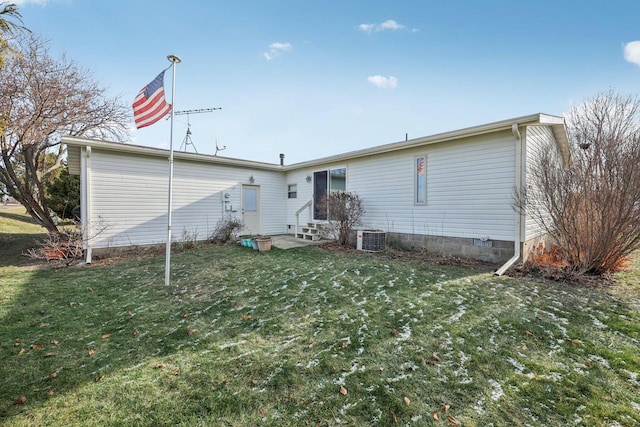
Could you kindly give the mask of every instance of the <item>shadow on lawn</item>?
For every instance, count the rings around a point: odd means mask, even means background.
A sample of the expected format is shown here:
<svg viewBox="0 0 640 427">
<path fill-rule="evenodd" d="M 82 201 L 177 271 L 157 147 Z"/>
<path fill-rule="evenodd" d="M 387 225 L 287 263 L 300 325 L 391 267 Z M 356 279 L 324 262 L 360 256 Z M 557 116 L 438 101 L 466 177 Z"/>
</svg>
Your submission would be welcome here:
<svg viewBox="0 0 640 427">
<path fill-rule="evenodd" d="M 21 266 L 31 264 L 30 259 L 23 254 L 29 249 L 38 247 L 39 242 L 43 240 L 46 236 L 45 232 L 41 234 L 25 233 L 21 234 L 13 233 L 0 233 L 0 268 L 15 266 Z"/>
<path fill-rule="evenodd" d="M 13 212 L 0 211 L 0 217 L 12 220 L 26 223 L 31 224 L 35 224 L 35 223 L 31 217 L 24 215 L 12 213 Z"/>
<path fill-rule="evenodd" d="M 24 283 L 15 278 L 0 279 L 0 294 L 5 301 L 0 301 L 0 356 L 0 376 L 3 380 L 0 386 L 0 421 L 21 414 L 29 417 L 29 413 L 48 401 L 68 392 L 73 392 L 114 372 L 143 362 L 152 357 L 165 355 L 173 350 L 172 345 L 157 344 L 161 340 L 149 325 L 166 323 L 168 314 L 176 311 L 170 290 L 162 285 L 162 259 L 147 259 L 140 262 L 117 266 L 55 269 L 49 268 L 20 272 L 29 278 Z M 137 310 L 136 305 L 140 297 L 131 295 L 132 290 L 145 293 L 154 309 L 146 311 Z M 140 269 L 147 270 L 150 279 L 146 285 L 128 286 Z M 21 396 L 26 398 L 26 404 L 18 403 Z"/>
</svg>

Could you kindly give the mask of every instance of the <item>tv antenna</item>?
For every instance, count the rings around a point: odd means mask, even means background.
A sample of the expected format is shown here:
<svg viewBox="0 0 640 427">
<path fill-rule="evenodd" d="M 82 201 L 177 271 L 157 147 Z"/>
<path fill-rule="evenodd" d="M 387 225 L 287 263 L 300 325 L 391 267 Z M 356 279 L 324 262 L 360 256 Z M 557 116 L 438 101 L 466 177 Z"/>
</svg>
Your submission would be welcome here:
<svg viewBox="0 0 640 427">
<path fill-rule="evenodd" d="M 180 150 L 182 150 L 187 151 L 189 145 L 191 145 L 196 154 L 198 153 L 194 143 L 193 142 L 191 137 L 192 133 L 191 130 L 191 126 L 189 118 L 190 114 L 207 113 L 223 109 L 220 107 L 216 107 L 212 108 L 207 108 L 187 110 L 177 111 L 174 112 L 174 115 L 187 115 L 187 128 L 185 137 L 181 145 Z M 216 156 L 218 151 L 226 149 L 226 145 L 221 148 L 220 149 L 216 140 Z"/>
</svg>

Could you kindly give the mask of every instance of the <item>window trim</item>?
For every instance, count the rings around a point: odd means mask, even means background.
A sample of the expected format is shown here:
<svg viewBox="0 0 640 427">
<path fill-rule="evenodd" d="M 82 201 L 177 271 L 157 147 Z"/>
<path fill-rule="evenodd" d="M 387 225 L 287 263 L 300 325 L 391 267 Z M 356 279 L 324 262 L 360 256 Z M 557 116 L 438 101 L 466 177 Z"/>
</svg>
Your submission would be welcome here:
<svg viewBox="0 0 640 427">
<path fill-rule="evenodd" d="M 287 199 L 297 199 L 297 188 L 298 184 L 297 183 L 293 183 L 291 184 L 287 184 Z M 295 190 L 293 192 L 291 189 L 292 186 L 295 186 Z"/>
<path fill-rule="evenodd" d="M 418 206 L 423 206 L 427 205 L 427 194 L 428 196 L 427 188 L 428 158 L 427 154 L 419 154 L 414 156 L 413 161 L 413 190 L 414 204 Z M 419 159 L 423 159 L 424 165 L 424 171 L 423 176 L 424 182 L 421 190 L 419 180 L 420 178 L 418 168 L 418 163 Z"/>
<path fill-rule="evenodd" d="M 314 170 L 312 173 L 313 177 L 313 194 L 312 198 L 313 202 L 313 213 L 312 215 L 313 221 L 321 221 L 325 222 L 329 220 L 328 217 L 328 212 L 321 216 L 319 211 L 318 213 L 316 202 L 317 203 L 318 199 L 316 195 L 316 188 L 317 190 L 316 182 L 317 174 L 322 173 L 326 174 L 325 187 L 326 194 L 328 194 L 332 191 L 331 186 L 331 171 L 335 170 L 344 169 L 345 171 L 344 186 L 344 190 L 336 190 L 347 192 L 348 190 L 348 169 L 349 169 L 347 165 L 336 165 L 334 166 L 328 167 L 321 169 Z M 324 216 L 326 218 L 320 218 Z"/>
</svg>

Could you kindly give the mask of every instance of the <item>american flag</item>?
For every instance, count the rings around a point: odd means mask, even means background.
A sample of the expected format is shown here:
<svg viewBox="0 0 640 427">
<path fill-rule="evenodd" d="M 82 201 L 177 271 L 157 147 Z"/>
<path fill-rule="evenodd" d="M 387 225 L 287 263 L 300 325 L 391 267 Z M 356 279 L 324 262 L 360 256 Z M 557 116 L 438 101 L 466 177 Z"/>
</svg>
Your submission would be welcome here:
<svg viewBox="0 0 640 427">
<path fill-rule="evenodd" d="M 424 175 L 425 169 L 425 159 L 422 157 L 421 157 L 417 159 L 417 175 L 420 176 Z"/>
<path fill-rule="evenodd" d="M 136 128 L 140 128 L 152 125 L 164 117 L 171 111 L 172 106 L 165 101 L 163 79 L 165 70 L 163 70 L 154 80 L 143 88 L 141 90 L 135 98 L 132 106 Z"/>
</svg>

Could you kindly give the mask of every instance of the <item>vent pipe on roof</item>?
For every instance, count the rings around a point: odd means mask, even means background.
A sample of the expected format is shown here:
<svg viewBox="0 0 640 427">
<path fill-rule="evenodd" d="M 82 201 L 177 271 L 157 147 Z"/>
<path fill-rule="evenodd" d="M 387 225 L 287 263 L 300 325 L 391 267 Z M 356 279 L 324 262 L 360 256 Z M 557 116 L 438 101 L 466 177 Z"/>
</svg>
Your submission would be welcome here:
<svg viewBox="0 0 640 427">
<path fill-rule="evenodd" d="M 280 153 L 279 155 L 280 161 L 280 165 L 282 166 L 284 165 L 284 161 L 285 155 L 284 153 Z"/>
</svg>

